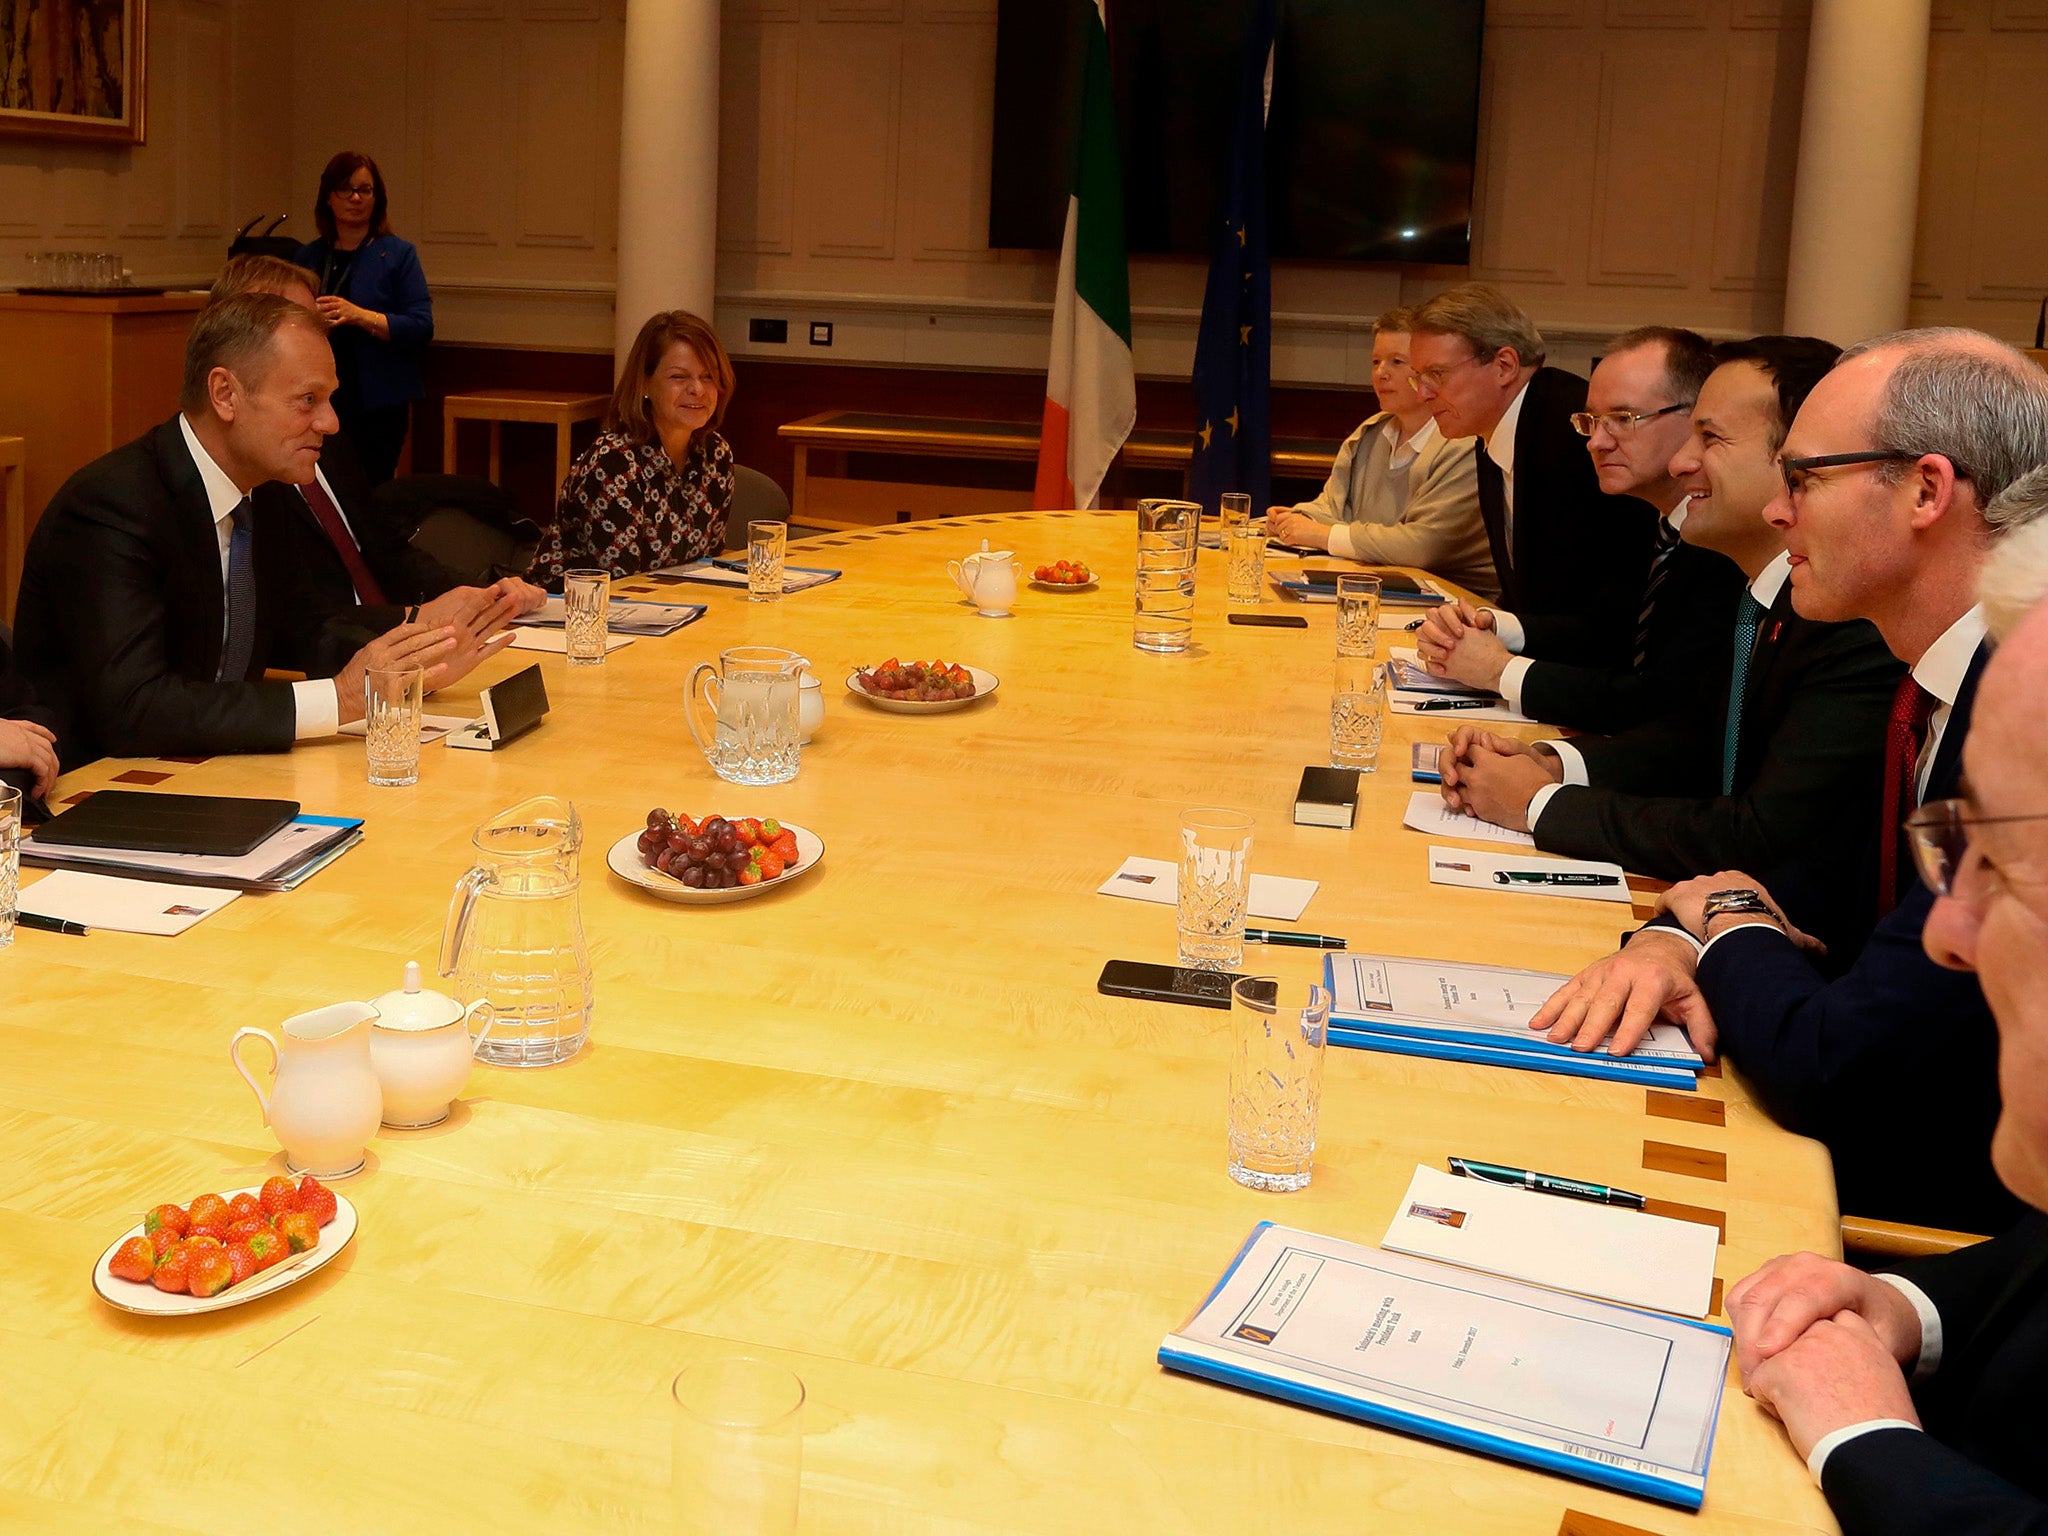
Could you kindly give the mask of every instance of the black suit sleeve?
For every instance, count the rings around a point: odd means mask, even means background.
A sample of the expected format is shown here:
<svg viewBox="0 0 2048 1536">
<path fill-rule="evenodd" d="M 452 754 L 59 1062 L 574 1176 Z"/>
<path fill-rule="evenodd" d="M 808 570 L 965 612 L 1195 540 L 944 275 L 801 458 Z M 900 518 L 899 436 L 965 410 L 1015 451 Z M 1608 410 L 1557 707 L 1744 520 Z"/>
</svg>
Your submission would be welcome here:
<svg viewBox="0 0 2048 1536">
<path fill-rule="evenodd" d="M 1962 1342 L 2008 1285 L 2017 1267 L 2036 1255 L 2048 1233 L 2048 1218 L 2037 1213 L 1996 1238 L 1943 1254 L 1887 1266 L 1885 1270 L 1911 1282 L 1927 1296 L 1943 1320 L 1944 1363 L 1952 1363 Z"/>
<path fill-rule="evenodd" d="M 1830 1454 L 1823 1469 L 1823 1491 L 1846 1536 L 2048 1536 L 2048 1505 L 1925 1433 L 1895 1428 L 1873 1431 L 1845 1442 Z"/>
</svg>

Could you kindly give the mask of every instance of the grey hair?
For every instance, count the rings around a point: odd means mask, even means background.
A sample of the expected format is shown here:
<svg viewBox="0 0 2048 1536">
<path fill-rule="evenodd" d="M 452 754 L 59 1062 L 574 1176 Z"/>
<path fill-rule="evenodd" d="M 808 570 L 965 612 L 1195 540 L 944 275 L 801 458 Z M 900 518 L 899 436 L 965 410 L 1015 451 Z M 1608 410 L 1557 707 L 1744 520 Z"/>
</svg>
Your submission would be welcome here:
<svg viewBox="0 0 2048 1536">
<path fill-rule="evenodd" d="M 1987 526 L 1995 533 L 2014 525 L 2009 513 L 1992 511 L 2007 490 L 2037 466 L 2048 463 L 2048 375 L 2018 350 L 1979 331 L 1961 327 L 1931 327 L 1880 334 L 1843 352 L 1841 363 L 1876 351 L 1899 350 L 1905 353 L 1885 383 L 1877 405 L 1873 446 L 1912 454 L 1944 456 L 1974 488 Z M 1903 464 L 1883 467 L 1895 479 L 1905 473 Z"/>
<path fill-rule="evenodd" d="M 2000 493 L 1984 516 L 2001 533 L 1987 557 L 1979 579 L 1979 600 L 1984 608 L 1988 631 L 1995 640 L 2006 640 L 2048 592 L 2048 515 L 2048 464 L 2029 471 Z"/>
<path fill-rule="evenodd" d="M 1372 328 L 1374 337 L 1387 333 L 1406 333 L 1410 331 L 1415 310 L 1409 306 L 1395 306 L 1382 312 L 1375 318 Z"/>
<path fill-rule="evenodd" d="M 1503 348 L 1514 350 L 1522 366 L 1541 366 L 1546 358 L 1545 344 L 1532 319 L 1501 290 L 1490 284 L 1474 282 L 1450 287 L 1417 307 L 1412 313 L 1410 327 L 1413 332 L 1457 336 L 1466 341 L 1477 357 L 1490 358 Z"/>
</svg>

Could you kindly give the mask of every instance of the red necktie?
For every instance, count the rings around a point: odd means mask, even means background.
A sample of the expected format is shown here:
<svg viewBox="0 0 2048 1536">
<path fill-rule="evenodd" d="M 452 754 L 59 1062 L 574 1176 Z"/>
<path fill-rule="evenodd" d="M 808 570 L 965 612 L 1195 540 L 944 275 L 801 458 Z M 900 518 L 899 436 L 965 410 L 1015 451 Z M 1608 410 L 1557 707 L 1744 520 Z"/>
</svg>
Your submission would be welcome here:
<svg viewBox="0 0 2048 1536">
<path fill-rule="evenodd" d="M 1880 885 L 1878 907 L 1880 917 L 1897 906 L 1901 895 L 1899 873 L 1902 867 L 1911 869 L 1910 861 L 1901 858 L 1904 841 L 1901 818 L 1916 802 L 1915 769 L 1937 701 L 1908 674 L 1898 685 L 1888 723 L 1885 741 L 1885 772 L 1880 853 Z"/>
<path fill-rule="evenodd" d="M 381 606 L 386 603 L 381 589 L 362 558 L 360 551 L 336 506 L 317 479 L 299 487 L 309 507 L 325 532 L 348 573 L 360 604 L 367 606 Z"/>
</svg>

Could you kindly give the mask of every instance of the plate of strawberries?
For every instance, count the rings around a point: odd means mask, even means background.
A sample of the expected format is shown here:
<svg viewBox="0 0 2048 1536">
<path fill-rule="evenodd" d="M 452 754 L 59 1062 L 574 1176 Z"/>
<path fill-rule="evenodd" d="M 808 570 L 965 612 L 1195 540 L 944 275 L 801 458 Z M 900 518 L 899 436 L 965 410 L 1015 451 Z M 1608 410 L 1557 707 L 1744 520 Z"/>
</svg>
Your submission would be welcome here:
<svg viewBox="0 0 2048 1536">
<path fill-rule="evenodd" d="M 308 1175 L 296 1181 L 277 1175 L 256 1188 L 198 1195 L 186 1203 L 157 1205 L 102 1253 L 92 1273 L 95 1290 L 108 1303 L 124 1311 L 151 1316 L 189 1316 L 240 1305 L 297 1283 L 335 1258 L 354 1237 L 359 1222 L 353 1204 Z"/>
</svg>

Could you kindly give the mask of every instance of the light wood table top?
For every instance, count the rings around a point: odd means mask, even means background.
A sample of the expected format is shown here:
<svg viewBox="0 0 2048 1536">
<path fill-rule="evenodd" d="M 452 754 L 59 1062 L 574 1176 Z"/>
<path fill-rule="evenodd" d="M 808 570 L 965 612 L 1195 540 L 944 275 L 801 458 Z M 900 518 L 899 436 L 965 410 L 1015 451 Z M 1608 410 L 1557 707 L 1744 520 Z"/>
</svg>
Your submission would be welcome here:
<svg viewBox="0 0 2048 1536">
<path fill-rule="evenodd" d="M 805 540 L 796 563 L 845 567 L 844 580 L 767 606 L 709 586 L 658 589 L 711 606 L 698 625 L 577 673 L 543 658 L 554 711 L 541 731 L 496 755 L 428 748 L 417 787 L 370 790 L 359 742 L 316 743 L 285 756 L 97 764 L 64 780 L 58 798 L 140 769 L 168 790 L 279 795 L 370 819 L 367 842 L 292 895 L 244 897 L 179 939 L 22 932 L 0 962 L 0 1527 L 267 1533 L 286 1508 L 294 1531 L 649 1531 L 666 1528 L 670 1376 L 713 1351 L 741 1347 L 785 1361 L 807 1384 L 804 1529 L 825 1532 L 1594 1532 L 1602 1519 L 1662 1533 L 1831 1530 L 1826 1508 L 1772 1419 L 1730 1386 L 1702 1515 L 1687 1514 L 1164 1372 L 1153 1357 L 1262 1218 L 1376 1243 L 1416 1163 L 1461 1153 L 1607 1181 L 1726 1215 L 1724 1281 L 1789 1248 L 1834 1249 L 1835 1205 L 1822 1149 L 1774 1129 L 1732 1078 L 1707 1078 L 1669 1119 L 1640 1088 L 1331 1049 L 1313 1186 L 1288 1198 L 1241 1190 L 1224 1175 L 1225 1013 L 1105 998 L 1093 986 L 1105 958 L 1172 960 L 1172 909 L 1092 894 L 1127 853 L 1173 857 L 1177 810 L 1214 802 L 1258 815 L 1254 868 L 1323 882 L 1300 925 L 1397 951 L 1568 970 L 1612 946 L 1625 907 L 1426 886 L 1422 836 L 1398 828 L 1416 719 L 1395 715 L 1352 833 L 1291 824 L 1298 770 L 1325 750 L 1332 608 L 1310 607 L 1308 632 L 1225 626 L 1220 554 L 1203 553 L 1193 652 L 1146 656 L 1129 645 L 1134 538 L 1127 515 L 1024 513 Z M 88 1272 L 99 1251 L 149 1204 L 259 1181 L 281 1161 L 225 1051 L 233 1029 L 394 987 L 407 958 L 430 964 L 474 823 L 537 792 L 572 796 L 588 829 L 582 902 L 597 979 L 593 1042 L 575 1062 L 536 1072 L 478 1067 L 451 1123 L 377 1138 L 368 1171 L 341 1185 L 363 1217 L 354 1247 L 307 1281 L 250 1306 L 178 1323 L 124 1316 L 94 1298 Z M 688 664 L 738 642 L 786 644 L 811 656 L 827 684 L 827 718 L 794 784 L 752 791 L 718 783 L 686 736 L 679 699 Z M 604 873 L 603 850 L 654 806 L 783 817 L 823 835 L 824 865 L 790 888 L 735 906 L 684 909 L 647 898 Z M 996 698 L 940 717 L 884 715 L 839 690 L 849 669 L 891 654 L 965 660 L 1002 677 Z M 1026 564 L 1082 556 L 1103 578 L 1089 593 L 1021 592 L 1013 619 L 976 618 L 943 571 L 985 535 Z M 1314 954 L 1253 951 L 1257 968 L 1308 972 Z M 430 707 L 458 714 L 510 658 Z"/>
</svg>

